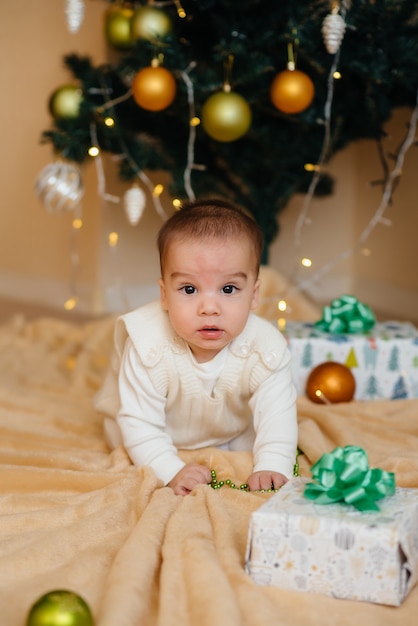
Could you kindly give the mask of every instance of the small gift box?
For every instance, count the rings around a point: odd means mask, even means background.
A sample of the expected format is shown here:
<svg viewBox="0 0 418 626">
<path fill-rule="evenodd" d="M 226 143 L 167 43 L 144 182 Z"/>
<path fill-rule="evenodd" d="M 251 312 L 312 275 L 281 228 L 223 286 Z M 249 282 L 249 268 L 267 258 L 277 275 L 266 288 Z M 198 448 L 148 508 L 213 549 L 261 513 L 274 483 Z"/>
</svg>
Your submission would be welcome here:
<svg viewBox="0 0 418 626">
<path fill-rule="evenodd" d="M 347 447 L 325 456 L 318 462 L 316 473 L 319 482 L 310 482 L 305 478 L 293 478 L 251 515 L 246 554 L 246 571 L 257 584 L 274 586 L 285 589 L 321 593 L 334 597 L 396 606 L 400 605 L 418 579 L 418 489 L 395 488 L 393 476 L 380 470 L 370 470 L 347 463 L 346 455 L 361 456 L 361 449 Z"/>
<path fill-rule="evenodd" d="M 347 366 L 353 374 L 356 384 L 354 400 L 401 399 L 418 397 L 418 330 L 409 322 L 391 322 L 373 323 L 374 318 L 370 315 L 361 321 L 358 316 L 358 306 L 362 303 L 357 303 L 354 316 L 350 317 L 348 312 L 349 304 L 341 298 L 337 301 L 339 305 L 338 312 L 341 317 L 336 317 L 336 306 L 324 309 L 323 318 L 315 323 L 308 323 L 292 321 L 287 322 L 284 332 L 292 357 L 292 373 L 295 386 L 299 395 L 305 395 L 307 379 L 314 367 L 328 361 L 333 361 Z"/>
</svg>

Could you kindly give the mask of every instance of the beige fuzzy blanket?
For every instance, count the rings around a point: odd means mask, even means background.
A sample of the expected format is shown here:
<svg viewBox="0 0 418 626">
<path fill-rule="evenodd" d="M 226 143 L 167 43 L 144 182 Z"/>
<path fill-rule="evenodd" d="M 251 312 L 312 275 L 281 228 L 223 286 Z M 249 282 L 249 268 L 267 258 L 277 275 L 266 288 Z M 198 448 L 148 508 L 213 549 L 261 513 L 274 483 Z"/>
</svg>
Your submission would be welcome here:
<svg viewBox="0 0 418 626">
<path fill-rule="evenodd" d="M 355 602 L 255 585 L 243 570 L 247 532 L 251 512 L 258 508 L 271 494 L 252 494 L 225 487 L 215 490 L 203 485 L 187 497 L 174 496 L 170 489 L 161 487 L 150 470 L 133 468 L 122 448 L 110 453 L 104 441 L 100 416 L 92 409 L 91 399 L 102 379 L 109 357 L 113 324 L 111 319 L 80 325 L 44 318 L 31 322 L 16 317 L 0 328 L 0 620 L 3 626 L 23 626 L 31 604 L 41 595 L 56 588 L 71 589 L 84 597 L 94 613 L 96 626 L 283 626 L 330 625 L 407 626 L 418 623 L 418 586 L 414 589 L 399 608 Z M 355 444 L 367 449 L 370 465 L 395 471 L 398 485 L 418 487 L 418 401 L 382 401 L 325 406 L 314 405 L 299 398 L 300 443 L 302 475 L 309 476 L 309 467 L 320 455 L 338 445 Z M 216 470 L 218 477 L 243 482 L 252 468 L 250 454 L 209 449 L 188 455 Z"/>
</svg>

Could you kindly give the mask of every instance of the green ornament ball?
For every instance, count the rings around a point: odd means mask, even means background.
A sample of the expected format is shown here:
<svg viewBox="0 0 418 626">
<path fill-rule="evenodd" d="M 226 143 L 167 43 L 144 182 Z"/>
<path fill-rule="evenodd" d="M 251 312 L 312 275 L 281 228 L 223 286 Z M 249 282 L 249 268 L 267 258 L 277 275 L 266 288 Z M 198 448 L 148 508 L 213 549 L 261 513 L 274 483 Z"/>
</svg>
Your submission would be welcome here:
<svg viewBox="0 0 418 626">
<path fill-rule="evenodd" d="M 131 22 L 134 11 L 130 7 L 115 6 L 110 8 L 105 12 L 104 27 L 105 37 L 108 44 L 117 49 L 121 49 L 122 50 L 131 48 L 133 44 L 131 36 Z"/>
<path fill-rule="evenodd" d="M 56 89 L 52 94 L 49 100 L 49 110 L 52 116 L 56 119 L 72 119 L 78 117 L 81 103 L 83 98 L 82 91 L 78 86 L 67 84 L 69 85 L 64 85 Z"/>
<path fill-rule="evenodd" d="M 26 622 L 26 626 L 94 626 L 92 614 L 88 605 L 81 597 L 72 591 L 64 590 L 55 590 L 45 594 L 37 600 L 30 610 Z"/>
<path fill-rule="evenodd" d="M 215 140 L 222 142 L 232 142 L 242 137 L 249 130 L 252 120 L 252 115 L 250 107 L 244 98 L 240 95 L 234 92 L 230 92 L 222 91 L 209 97 L 203 105 L 201 115 L 202 125 L 206 133 Z"/>
<path fill-rule="evenodd" d="M 162 10 L 151 6 L 141 6 L 134 11 L 131 22 L 131 37 L 133 42 L 139 39 L 153 40 L 162 38 L 172 31 L 172 21 L 168 14 Z"/>
</svg>

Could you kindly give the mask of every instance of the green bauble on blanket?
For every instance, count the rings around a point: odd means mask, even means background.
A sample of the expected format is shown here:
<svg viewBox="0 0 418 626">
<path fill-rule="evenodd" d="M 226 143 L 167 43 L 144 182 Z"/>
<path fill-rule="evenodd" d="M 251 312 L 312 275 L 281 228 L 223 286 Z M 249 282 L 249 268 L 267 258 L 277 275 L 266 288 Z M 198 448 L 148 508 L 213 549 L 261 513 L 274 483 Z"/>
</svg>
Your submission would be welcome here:
<svg viewBox="0 0 418 626">
<path fill-rule="evenodd" d="M 73 592 L 65 590 L 55 590 L 44 595 L 35 602 L 30 611 L 27 619 L 26 626 L 93 626 L 94 624 L 91 612 L 87 604 L 80 596 Z"/>
</svg>

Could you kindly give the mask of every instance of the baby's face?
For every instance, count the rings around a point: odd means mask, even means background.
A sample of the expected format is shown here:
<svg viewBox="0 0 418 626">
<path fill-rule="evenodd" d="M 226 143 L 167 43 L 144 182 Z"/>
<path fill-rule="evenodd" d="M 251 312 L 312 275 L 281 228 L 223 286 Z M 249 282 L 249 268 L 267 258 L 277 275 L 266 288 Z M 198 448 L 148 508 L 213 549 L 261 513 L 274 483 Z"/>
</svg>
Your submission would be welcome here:
<svg viewBox="0 0 418 626">
<path fill-rule="evenodd" d="M 212 358 L 244 329 L 250 311 L 258 305 L 259 281 L 255 271 L 254 252 L 247 237 L 232 240 L 216 239 L 205 242 L 197 241 L 178 241 L 171 243 L 165 257 L 164 272 L 160 282 L 162 306 L 167 310 L 174 329 L 188 344 L 197 361 L 204 362 Z"/>
</svg>

